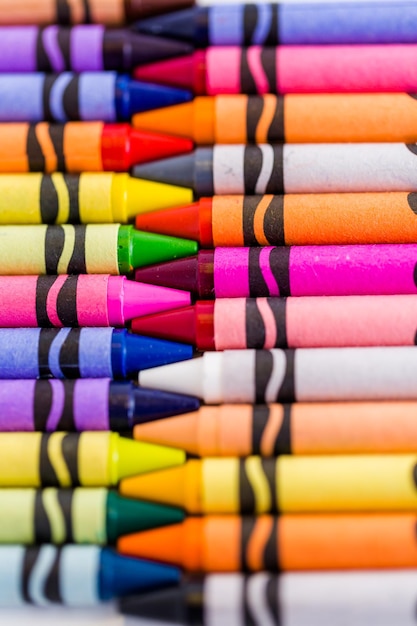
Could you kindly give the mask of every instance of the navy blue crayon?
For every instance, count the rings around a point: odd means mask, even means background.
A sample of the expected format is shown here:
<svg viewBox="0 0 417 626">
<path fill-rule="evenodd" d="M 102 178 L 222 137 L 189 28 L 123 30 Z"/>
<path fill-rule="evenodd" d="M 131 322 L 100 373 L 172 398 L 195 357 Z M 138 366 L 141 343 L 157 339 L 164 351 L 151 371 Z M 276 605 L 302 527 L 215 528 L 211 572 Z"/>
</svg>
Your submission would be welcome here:
<svg viewBox="0 0 417 626">
<path fill-rule="evenodd" d="M 253 45 L 270 46 L 282 44 L 362 44 L 385 43 L 417 43 L 417 4 L 406 0 L 391 0 L 383 2 L 320 3 L 294 4 L 290 3 L 274 4 L 262 3 L 256 4 L 220 4 L 210 7 L 198 7 L 150 18 L 136 23 L 135 28 L 138 32 L 168 37 L 190 42 L 201 48 L 217 45 L 249 46 Z"/>
<path fill-rule="evenodd" d="M 0 329 L 0 379 L 72 378 L 119 378 L 134 377 L 141 370 L 192 358 L 193 350 L 191 346 L 167 341 L 154 339 L 131 334 L 126 329 L 100 328 L 45 328 L 31 328 L 27 329 Z"/>
<path fill-rule="evenodd" d="M 59 548 L 49 544 L 40 547 L 26 548 L 20 545 L 0 546 L 0 606 L 18 606 L 28 603 L 40 606 L 47 606 L 51 604 L 62 604 L 70 606 L 93 606 L 105 600 L 146 590 L 150 590 L 176 584 L 180 581 L 180 572 L 177 568 L 119 555 L 113 550 L 96 546 L 70 545 Z"/>
<path fill-rule="evenodd" d="M 75 120 L 113 122 L 119 120 L 129 120 L 134 113 L 191 101 L 192 94 L 184 90 L 135 81 L 124 75 L 119 75 L 114 72 L 86 72 L 79 74 L 64 72 L 60 74 L 29 73 L 25 74 L 0 74 L 0 122 L 37 122 L 41 121 L 64 122 Z"/>
</svg>

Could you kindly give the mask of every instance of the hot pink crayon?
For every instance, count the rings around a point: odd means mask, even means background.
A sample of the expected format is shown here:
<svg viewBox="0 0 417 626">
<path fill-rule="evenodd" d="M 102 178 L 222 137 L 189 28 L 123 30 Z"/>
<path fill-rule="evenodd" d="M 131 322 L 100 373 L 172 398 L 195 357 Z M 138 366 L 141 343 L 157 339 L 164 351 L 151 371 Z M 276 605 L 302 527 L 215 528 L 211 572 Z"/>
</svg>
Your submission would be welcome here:
<svg viewBox="0 0 417 626">
<path fill-rule="evenodd" d="M 132 321 L 132 330 L 142 335 L 147 335 L 163 339 L 192 344 L 199 350 L 295 348 L 415 345 L 417 333 L 417 295 L 398 295 L 394 296 L 347 296 L 283 298 L 219 298 L 214 301 L 199 301 L 194 305 L 138 318 Z"/>
<path fill-rule="evenodd" d="M 98 275 L 26 276 L 0 276 L 0 327 L 51 327 L 124 326 L 126 322 L 137 316 L 150 314 L 190 304 L 190 294 L 183 291 L 137 283 L 120 276 Z"/>
<path fill-rule="evenodd" d="M 314 246 L 218 248 L 214 250 L 202 250 L 195 256 L 136 270 L 136 280 L 147 283 L 190 291 L 201 299 L 211 298 L 315 296 L 380 295 L 417 294 L 417 244 L 378 244 L 374 245 Z"/>
<path fill-rule="evenodd" d="M 245 48 L 215 46 L 191 55 L 148 64 L 136 69 L 134 75 L 137 79 L 192 89 L 198 95 L 238 94 L 299 93 L 398 92 L 416 93 L 417 89 L 417 44 L 399 44 L 395 45 L 333 45 L 265 47 L 253 46 Z"/>
</svg>

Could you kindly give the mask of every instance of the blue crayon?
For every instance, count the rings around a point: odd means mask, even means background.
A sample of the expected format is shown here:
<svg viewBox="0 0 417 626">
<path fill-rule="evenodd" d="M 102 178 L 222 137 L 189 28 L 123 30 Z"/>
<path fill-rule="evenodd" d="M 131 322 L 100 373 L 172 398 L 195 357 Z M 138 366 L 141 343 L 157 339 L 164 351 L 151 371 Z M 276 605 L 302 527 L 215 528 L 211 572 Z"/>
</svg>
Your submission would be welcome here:
<svg viewBox="0 0 417 626">
<path fill-rule="evenodd" d="M 417 43 L 417 4 L 408 0 L 391 0 L 378 2 L 282 4 L 221 4 L 210 7 L 198 7 L 154 17 L 138 22 L 135 26 L 137 32 L 168 37 L 190 42 L 199 47 L 216 46 L 249 46 L 253 45 L 272 46 L 283 44 L 363 44 L 386 43 Z"/>
<path fill-rule="evenodd" d="M 183 90 L 135 81 L 124 75 L 119 75 L 114 72 L 87 72 L 79 74 L 64 72 L 60 74 L 29 73 L 25 74 L 0 74 L 0 122 L 37 122 L 41 121 L 64 122 L 75 120 L 114 122 L 118 120 L 129 120 L 134 113 L 187 102 L 192 98 L 191 93 Z"/>
<path fill-rule="evenodd" d="M 20 545 L 0 546 L 0 606 L 18 606 L 28 603 L 40 606 L 59 604 L 76 607 L 93 606 L 112 598 L 177 584 L 180 580 L 180 571 L 174 567 L 122 556 L 110 549 L 96 546 L 70 545 L 59 548 L 49 544 L 40 547 L 26 548 Z"/>
<path fill-rule="evenodd" d="M 50 328 L 44 329 L 34 328 L 24 329 L 0 329 L 0 379 L 75 378 L 132 378 L 141 370 L 192 358 L 193 352 L 192 346 L 130 334 L 126 329 L 100 328 Z"/>
</svg>

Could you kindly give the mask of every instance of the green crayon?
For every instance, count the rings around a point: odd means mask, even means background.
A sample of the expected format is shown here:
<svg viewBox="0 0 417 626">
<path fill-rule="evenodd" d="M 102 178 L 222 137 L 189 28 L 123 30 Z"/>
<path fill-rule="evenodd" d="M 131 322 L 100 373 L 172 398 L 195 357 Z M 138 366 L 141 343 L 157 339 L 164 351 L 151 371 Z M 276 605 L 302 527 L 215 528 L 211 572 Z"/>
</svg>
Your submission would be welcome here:
<svg viewBox="0 0 417 626">
<path fill-rule="evenodd" d="M 197 250 L 197 243 L 189 240 L 142 232 L 135 229 L 131 226 L 122 226 L 118 224 L 91 224 L 87 225 L 66 225 L 0 226 L 0 275 L 91 274 L 89 273 L 117 275 L 130 273 L 135 268 L 155 263 L 184 257 L 195 254 Z"/>
</svg>

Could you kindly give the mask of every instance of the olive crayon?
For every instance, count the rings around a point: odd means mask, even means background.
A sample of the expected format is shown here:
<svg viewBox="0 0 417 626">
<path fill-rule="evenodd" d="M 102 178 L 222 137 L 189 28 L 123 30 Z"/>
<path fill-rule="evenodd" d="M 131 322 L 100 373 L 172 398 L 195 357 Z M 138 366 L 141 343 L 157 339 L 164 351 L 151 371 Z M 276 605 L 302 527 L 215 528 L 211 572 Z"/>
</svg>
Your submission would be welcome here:
<svg viewBox="0 0 417 626">
<path fill-rule="evenodd" d="M 133 441 L 116 433 L 100 432 L 67 433 L 63 432 L 49 434 L 25 432 L 0 434 L 0 487 L 7 487 L 104 487 L 114 485 L 123 478 L 144 472 L 148 472 L 184 463 L 185 453 L 175 449 Z"/>
<path fill-rule="evenodd" d="M 161 85 L 148 84 L 133 80 L 129 77 L 112 72 L 83 72 L 79 74 L 67 72 L 56 74 L 34 73 L 20 74 L 0 74 L 0 122 L 40 122 L 45 121 L 61 123 L 74 120 L 113 122 L 120 120 L 129 120 L 133 114 L 157 107 L 169 106 L 190 100 L 192 96 L 190 92 Z"/>
<path fill-rule="evenodd" d="M 26 547 L 17 544 L 0 547 L 0 607 L 13 607 L 28 603 L 39 606 L 50 606 L 56 604 L 62 604 L 72 607 L 82 606 L 87 607 L 126 594 L 175 584 L 179 582 L 180 573 L 177 568 L 124 557 L 109 548 L 101 548 L 97 546 L 83 546 L 71 545 L 59 547 L 48 544 L 38 547 Z"/>
<path fill-rule="evenodd" d="M 136 30 L 143 33 L 168 37 L 190 42 L 199 47 L 216 46 L 236 46 L 294 44 L 412 43 L 417 41 L 417 7 L 413 2 L 392 0 L 372 3 L 351 2 L 347 5 L 335 2 L 293 3 L 263 3 L 255 4 L 235 3 L 221 3 L 210 6 L 200 6 L 142 20 L 135 24 Z"/>
<path fill-rule="evenodd" d="M 279 517 L 264 515 L 255 517 L 235 516 L 209 516 L 197 518 L 187 518 L 184 522 L 166 527 L 124 536 L 117 541 L 120 553 L 154 559 L 181 566 L 192 572 L 236 572 L 359 569 L 402 568 L 415 568 L 417 563 L 417 546 L 415 536 L 417 517 L 414 513 L 387 514 L 305 515 L 286 515 Z"/>
<path fill-rule="evenodd" d="M 55 72 L 72 71 L 76 72 L 113 70 L 122 72 L 129 71 L 135 66 L 159 60 L 191 53 L 193 49 L 191 45 L 178 41 L 135 33 L 128 29 L 109 29 L 102 25 L 76 25 L 72 28 L 54 25 L 41 28 L 37 26 L 0 26 L 0 72 Z"/>
<path fill-rule="evenodd" d="M 125 329 L 95 328 L 24 328 L 0 329 L 0 379 L 73 378 L 127 378 L 135 376 L 140 369 L 192 358 L 193 350 L 191 346 L 131 334 Z"/>
<path fill-rule="evenodd" d="M 236 196 L 227 195 L 201 199 L 193 204 L 144 213 L 136 215 L 136 227 L 141 230 L 197 240 L 202 247 L 208 248 L 226 246 L 311 245 L 333 245 L 387 243 L 415 243 L 417 239 L 417 194 L 404 192 L 340 193 Z"/>
<path fill-rule="evenodd" d="M 110 379 L 42 380 L 15 380 L 0 380 L 0 432 L 25 432 L 38 431 L 43 432 L 66 431 L 104 431 L 131 432 L 134 425 L 144 421 L 153 420 L 197 410 L 200 404 L 196 398 L 140 388 L 127 381 L 114 381 Z"/>
<path fill-rule="evenodd" d="M 415 266 L 417 258 L 417 244 L 394 245 L 377 244 L 371 245 L 359 245 L 223 248 L 219 247 L 214 250 L 202 250 L 196 256 L 151 266 L 137 270 L 135 276 L 137 281 L 190 291 L 200 298 L 209 298 L 317 296 L 385 295 L 415 294 L 417 290 L 415 279 Z"/>
<path fill-rule="evenodd" d="M 105 24 L 111 26 L 119 26 L 128 21 L 140 19 L 168 11 L 172 11 L 187 7 L 193 3 L 189 0 L 153 0 L 149 1 L 137 0 L 74 0 L 64 3 L 59 0 L 44 0 L 40 3 L 29 0 L 14 0 L 12 4 L 2 0 L 2 10 L 0 14 L 0 23 L 5 25 L 28 24 L 37 24 L 41 25 L 54 24 L 66 25 L 84 23 L 92 23 Z"/>
<path fill-rule="evenodd" d="M 179 522 L 184 519 L 184 514 L 178 509 L 148 503 L 122 497 L 115 492 L 104 488 L 93 488 L 57 489 L 52 487 L 43 489 L 0 489 L 0 543 L 23 544 L 29 545 L 51 543 L 56 544 L 75 543 L 105 545 L 114 543 L 121 535 Z"/>
<path fill-rule="evenodd" d="M 143 335 L 193 344 L 199 350 L 295 348 L 354 347 L 415 345 L 417 330 L 417 295 L 396 295 L 392 296 L 343 296 L 283 298 L 219 298 L 213 301 L 199 301 L 192 306 L 171 310 L 134 319 L 131 325 L 133 331 Z"/>
<path fill-rule="evenodd" d="M 198 197 L 232 194 L 260 195 L 264 194 L 305 193 L 383 192 L 398 191 L 412 192 L 417 190 L 417 150 L 415 144 L 387 143 L 346 144 L 299 144 L 217 145 L 210 148 L 199 148 L 192 153 L 136 166 L 132 170 L 134 177 L 191 188 Z"/>
<path fill-rule="evenodd" d="M 400 92 L 415 93 L 417 88 L 417 73 L 415 66 L 417 55 L 417 43 L 405 44 L 285 46 L 270 47 L 252 46 L 247 47 L 229 46 L 213 46 L 190 55 L 159 61 L 138 67 L 133 74 L 137 79 L 193 90 L 196 95 L 245 94 L 329 93 L 374 92 Z"/>
<path fill-rule="evenodd" d="M 192 191 L 182 188 L 135 179 L 126 174 L 84 172 L 78 175 L 57 173 L 50 175 L 38 173 L 16 174 L 0 174 L 0 223 L 5 225 L 16 224 L 107 223 L 118 222 L 125 223 L 131 221 L 139 212 L 171 207 L 192 201 Z M 81 153 L 78 146 L 77 151 L 78 158 Z"/>
<path fill-rule="evenodd" d="M 411 401 L 393 402 L 345 402 L 277 404 L 263 405 L 243 405 L 223 404 L 219 406 L 203 406 L 196 411 L 188 414 L 136 425 L 133 432 L 136 439 L 141 441 L 180 448 L 190 454 L 202 457 L 245 457 L 249 455 L 259 455 L 263 457 L 276 457 L 284 454 L 307 455 L 336 454 L 355 454 L 414 453 L 417 448 L 417 403 Z"/>
<path fill-rule="evenodd" d="M 261 96 L 233 95 L 197 97 L 191 102 L 158 109 L 134 115 L 132 120 L 135 127 L 152 132 L 170 133 L 190 139 L 201 145 L 218 144 L 306 143 L 361 142 L 415 142 L 417 135 L 417 103 L 414 97 L 405 93 L 327 94 L 290 94 L 283 96 L 267 94 Z"/>
<path fill-rule="evenodd" d="M 123 226 L 118 224 L 67 225 L 0 226 L 0 275 L 86 274 L 97 273 L 118 275 L 130 273 L 135 267 L 195 254 L 198 245 L 192 241 L 137 231 L 131 226 Z"/>
<path fill-rule="evenodd" d="M 131 476 L 121 481 L 120 494 L 127 496 L 179 507 L 191 514 L 324 513 L 416 511 L 417 507 L 417 455 L 413 454 L 325 455 L 308 456 L 284 455 L 277 458 L 262 458 L 258 456 L 250 456 L 243 458 L 207 458 L 188 461 L 183 465 L 149 473 L 141 476 Z"/>
<path fill-rule="evenodd" d="M 0 328 L 41 327 L 70 327 L 123 326 L 134 317 L 175 307 L 184 306 L 190 303 L 190 293 L 137 283 L 120 276 L 98 275 L 87 275 L 33 276 L 0 276 Z"/>
<path fill-rule="evenodd" d="M 417 400 L 417 383 L 415 375 L 417 364 L 417 348 L 408 347 L 377 347 L 319 348 L 288 350 L 275 349 L 269 350 L 227 350 L 223 352 L 205 352 L 202 357 L 139 372 L 139 384 L 148 387 L 197 396 L 208 404 L 231 403 L 246 403 L 266 404 L 274 402 L 294 402 L 404 400 Z"/>
</svg>

